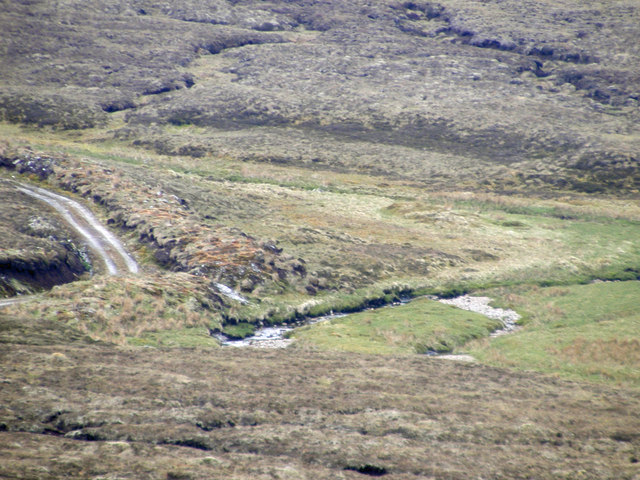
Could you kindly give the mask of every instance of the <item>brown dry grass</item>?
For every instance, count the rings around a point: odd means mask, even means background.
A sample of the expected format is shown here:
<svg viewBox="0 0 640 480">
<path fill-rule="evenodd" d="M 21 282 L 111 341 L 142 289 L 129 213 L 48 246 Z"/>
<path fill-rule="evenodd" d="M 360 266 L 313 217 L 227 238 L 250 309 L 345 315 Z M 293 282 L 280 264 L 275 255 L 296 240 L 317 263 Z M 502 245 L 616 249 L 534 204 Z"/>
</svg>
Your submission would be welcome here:
<svg viewBox="0 0 640 480">
<path fill-rule="evenodd" d="M 640 363 L 640 339 L 617 339 L 603 340 L 599 339 L 595 340 L 578 337 L 560 351 L 560 355 L 569 361 L 575 362 L 586 363 L 610 362 L 613 361 L 622 366 L 626 366 L 630 368 L 637 368 Z"/>
<path fill-rule="evenodd" d="M 626 219 L 636 221 L 640 220 L 640 205 L 635 197 L 617 198 L 610 196 L 594 196 L 576 193 L 565 193 L 546 195 L 551 198 L 536 199 L 536 206 L 546 208 L 551 211 L 555 209 L 558 214 Z M 492 205 L 506 210 L 513 209 L 530 209 L 532 205 L 531 199 L 525 196 L 499 194 L 479 191 L 455 192 L 445 192 L 432 192 L 431 197 L 448 201 L 451 206 L 458 202 L 472 202 L 480 206 L 484 204 Z"/>
<path fill-rule="evenodd" d="M 146 333 L 199 326 L 206 327 L 218 327 L 222 319 L 211 300 L 201 296 L 200 292 L 207 289 L 202 285 L 203 280 L 186 274 L 169 273 L 152 278 L 144 278 L 135 276 L 121 277 L 101 277 L 89 281 L 56 287 L 50 292 L 25 303 L 13 305 L 5 311 L 16 316 L 40 317 L 65 324 L 94 339 L 124 345 L 129 337 L 138 337 Z"/>
<path fill-rule="evenodd" d="M 556 379 L 472 365 L 461 365 L 422 356 L 388 357 L 297 351 L 120 349 L 108 346 L 8 346 L 3 350 L 0 425 L 0 476 L 51 478 L 93 478 L 108 475 L 120 478 L 263 479 L 285 478 L 348 479 L 365 478 L 354 470 L 367 465 L 386 470 L 388 479 L 432 478 L 458 480 L 473 478 L 520 479 L 574 478 L 577 471 L 592 479 L 632 479 L 637 472 L 640 444 L 637 412 L 640 407 L 638 392 L 560 381 Z"/>
</svg>

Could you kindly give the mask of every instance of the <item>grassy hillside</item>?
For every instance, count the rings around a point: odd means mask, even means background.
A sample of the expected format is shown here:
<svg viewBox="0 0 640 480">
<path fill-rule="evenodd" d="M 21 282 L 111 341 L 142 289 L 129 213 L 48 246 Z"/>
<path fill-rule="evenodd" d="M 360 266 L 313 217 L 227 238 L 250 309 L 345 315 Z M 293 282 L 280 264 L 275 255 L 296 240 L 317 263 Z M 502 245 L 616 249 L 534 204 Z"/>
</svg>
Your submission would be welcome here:
<svg viewBox="0 0 640 480">
<path fill-rule="evenodd" d="M 639 456 L 637 411 L 640 401 L 637 391 L 567 382 L 530 373 L 515 373 L 500 369 L 455 363 L 423 356 L 378 356 L 298 351 L 225 350 L 201 348 L 120 348 L 86 343 L 82 338 L 57 336 L 58 325 L 29 320 L 11 323 L 2 319 L 2 338 L 31 322 L 34 332 L 38 332 L 40 345 L 13 344 L 2 350 L 3 406 L 0 457 L 0 475 L 10 478 L 209 478 L 265 479 L 286 478 L 357 479 L 376 472 L 389 479 L 428 478 L 466 479 L 470 475 L 501 479 L 550 478 L 634 478 Z"/>
<path fill-rule="evenodd" d="M 514 367 L 527 370 L 536 370 L 572 378 L 636 385 L 640 385 L 640 366 L 639 310 L 637 304 L 640 293 L 640 281 L 604 283 L 564 287 L 532 288 L 528 287 L 500 293 L 496 292 L 496 296 L 525 315 L 524 328 L 515 334 L 496 339 L 489 344 L 482 341 L 467 348 L 483 362 L 495 365 Z"/>
<path fill-rule="evenodd" d="M 425 293 L 448 294 L 498 285 L 586 283 L 594 279 L 636 279 L 640 264 L 638 238 L 640 208 L 633 198 L 568 193 L 533 196 L 466 191 L 430 192 L 403 180 L 381 184 L 375 176 L 318 172 L 310 176 L 292 167 L 268 166 L 211 156 L 195 165 L 191 157 L 163 156 L 116 144 L 90 144 L 83 138 L 3 126 L 16 152 L 32 144 L 56 156 L 55 173 L 46 178 L 44 185 L 73 192 L 92 201 L 106 222 L 120 227 L 145 267 L 145 277 L 125 280 L 133 286 L 122 289 L 117 281 L 90 282 L 107 304 L 93 305 L 119 334 L 103 337 L 112 340 L 156 328 L 166 316 L 168 329 L 181 323 L 162 306 L 174 304 L 168 311 L 189 313 L 189 324 L 208 326 L 244 321 L 262 323 L 289 321 L 333 311 L 352 311 L 362 307 L 388 302 L 400 296 Z M 77 304 L 82 301 L 87 286 L 65 286 L 62 293 L 53 292 L 37 310 L 79 321 Z M 250 300 L 245 305 L 224 296 L 215 285 L 219 281 L 237 289 Z M 126 327 L 126 311 L 134 312 L 138 321 Z"/>
<path fill-rule="evenodd" d="M 209 0 L 162 4 L 148 0 L 73 1 L 58 6 L 45 1 L 5 2 L 1 18 L 3 74 L 0 113 L 6 121 L 72 130 L 107 126 L 104 139 L 118 139 L 162 153 L 204 157 L 213 152 L 238 160 L 294 166 L 310 170 L 362 172 L 395 179 L 407 179 L 426 187 L 468 188 L 479 185 L 505 189 L 561 188 L 587 192 L 638 190 L 638 54 L 636 42 L 640 14 L 636 2 L 573 1 L 534 3 L 485 1 L 407 2 L 323 1 L 273 2 Z"/>
<path fill-rule="evenodd" d="M 636 479 L 640 457 L 639 386 L 640 171 L 639 8 L 636 1 L 474 1 L 180 1 L 0 1 L 0 415 L 0 478 L 265 478 L 493 478 Z M 27 182 L 76 199 L 91 209 L 139 260 L 141 273 L 110 276 L 61 216 L 16 189 L 16 182 Z M 223 348 L 210 333 L 223 331 L 240 338 L 265 325 L 301 322 L 333 312 L 351 314 L 294 330 L 290 349 L 274 351 Z M 401 306 L 391 303 L 425 295 L 453 296 L 471 291 L 523 315 L 518 331 L 490 339 L 499 322 L 421 297 Z M 428 356 L 432 351 L 470 354 L 475 360 L 468 365 Z M 17 303 L 5 302 L 17 294 L 30 294 Z"/>
</svg>

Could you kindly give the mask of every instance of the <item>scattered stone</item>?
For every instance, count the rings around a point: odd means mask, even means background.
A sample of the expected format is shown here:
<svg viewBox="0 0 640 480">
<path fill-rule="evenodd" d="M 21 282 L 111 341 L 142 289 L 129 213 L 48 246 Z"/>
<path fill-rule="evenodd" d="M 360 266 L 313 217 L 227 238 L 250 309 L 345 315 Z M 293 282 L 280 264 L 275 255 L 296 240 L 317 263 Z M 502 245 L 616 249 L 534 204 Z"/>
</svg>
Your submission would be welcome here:
<svg viewBox="0 0 640 480">
<path fill-rule="evenodd" d="M 447 304 L 452 306 L 484 315 L 489 318 L 502 321 L 504 327 L 491 333 L 491 337 L 496 337 L 514 331 L 517 327 L 517 322 L 521 317 L 518 313 L 512 310 L 492 307 L 488 304 L 493 300 L 488 297 L 479 297 L 468 295 L 464 295 L 450 299 L 438 299 L 442 303 Z"/>
</svg>

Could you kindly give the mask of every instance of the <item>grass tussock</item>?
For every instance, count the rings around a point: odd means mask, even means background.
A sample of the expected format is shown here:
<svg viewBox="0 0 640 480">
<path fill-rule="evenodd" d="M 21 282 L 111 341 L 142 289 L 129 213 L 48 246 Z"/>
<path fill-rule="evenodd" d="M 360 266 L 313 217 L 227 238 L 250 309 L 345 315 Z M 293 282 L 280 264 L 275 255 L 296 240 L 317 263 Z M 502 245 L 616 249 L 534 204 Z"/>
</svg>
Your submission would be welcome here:
<svg viewBox="0 0 640 480">
<path fill-rule="evenodd" d="M 98 283 L 97 289 L 67 287 L 51 294 L 43 304 L 13 308 L 30 308 L 28 314 L 62 320 L 97 338 L 119 343 L 155 332 L 177 332 L 186 327 L 246 328 L 238 336 L 249 334 L 254 325 L 290 322 L 334 312 L 351 312 L 390 303 L 405 295 L 432 294 L 448 296 L 500 286 L 500 302 L 511 302 L 525 313 L 523 321 L 531 331 L 533 347 L 522 344 L 516 348 L 523 359 L 497 348 L 503 340 L 495 340 L 477 356 L 504 366 L 539 368 L 551 372 L 568 372 L 556 354 L 578 337 L 610 339 L 598 332 L 608 324 L 592 321 L 594 333 L 578 332 L 561 344 L 550 344 L 546 333 L 576 320 L 570 284 L 586 284 L 595 279 L 635 280 L 640 274 L 639 209 L 629 198 L 608 198 L 571 193 L 535 196 L 467 191 L 433 192 L 398 179 L 382 182 L 376 176 L 319 169 L 311 171 L 301 167 L 247 161 L 239 162 L 227 154 L 199 157 L 158 155 L 115 141 L 104 142 L 105 131 L 94 130 L 73 136 L 0 125 L 18 147 L 35 144 L 61 158 L 53 184 L 74 189 L 97 202 L 114 225 L 130 227 L 130 244 L 141 240 L 140 257 L 148 268 L 149 282 L 160 285 L 160 292 L 139 291 L 138 280 L 126 280 L 127 288 Z M 373 320 L 363 327 L 350 326 L 346 333 L 338 330 L 322 339 L 330 347 L 372 352 L 407 352 L 454 349 L 473 338 L 485 337 L 491 326 L 475 331 L 468 325 L 432 323 L 426 328 L 420 312 L 407 312 L 407 321 L 395 319 Z M 249 305 L 213 298 L 205 277 L 237 280 L 236 288 L 251 297 Z M 159 274 L 158 265 L 192 268 L 197 275 Z M 609 304 L 608 315 L 617 318 L 616 306 Z M 525 351 L 541 353 L 526 359 Z"/>
<path fill-rule="evenodd" d="M 637 204 L 629 199 L 596 197 L 577 194 L 539 196 L 477 192 L 429 192 L 398 180 L 380 184 L 380 178 L 363 174 L 345 173 L 247 161 L 239 162 L 224 154 L 200 158 L 160 155 L 101 137 L 101 131 L 87 131 L 82 137 L 24 130 L 8 125 L 0 125 L 0 130 L 12 135 L 15 144 L 35 144 L 66 159 L 56 182 L 77 188 L 79 193 L 92 197 L 98 195 L 115 223 L 136 228 L 146 246 L 148 260 L 195 270 L 213 276 L 232 271 L 239 287 L 262 297 L 300 294 L 299 306 L 317 295 L 357 293 L 373 286 L 406 283 L 425 289 L 437 289 L 446 284 L 467 289 L 537 282 L 549 284 L 584 283 L 596 278 L 622 278 L 626 268 L 640 267 L 640 251 L 634 239 L 639 233 Z M 284 249 L 279 262 L 259 264 L 262 242 Z M 296 259 L 303 259 L 305 274 Z"/>
<path fill-rule="evenodd" d="M 57 287 L 37 301 L 23 303 L 11 307 L 17 315 L 33 316 L 60 322 L 94 339 L 119 344 L 126 344 L 129 338 L 144 337 L 147 333 L 198 327 L 205 329 L 219 327 L 221 320 L 219 312 L 211 309 L 212 305 L 209 299 L 196 297 L 193 292 L 198 292 L 197 285 L 188 285 L 194 280 L 185 275 L 173 274 L 153 281 L 136 277 L 103 277 L 98 281 L 93 280 Z M 183 288 L 176 288 L 176 279 L 181 282 Z"/>
<path fill-rule="evenodd" d="M 606 340 L 598 339 L 589 339 L 582 337 L 578 337 L 569 344 L 556 353 L 572 363 L 589 363 L 600 364 L 604 362 L 614 362 L 622 366 L 632 368 L 640 364 L 640 338 L 628 339 L 615 338 Z"/>
<path fill-rule="evenodd" d="M 640 435 L 638 282 L 591 285 L 591 280 L 632 280 L 640 278 L 640 196 L 638 90 L 638 0 L 550 1 L 538 4 L 506 0 L 426 2 L 303 2 L 222 1 L 156 2 L 2 2 L 0 121 L 0 172 L 80 197 L 141 256 L 142 275 L 107 279 L 98 274 L 0 310 L 0 478 L 298 479 L 343 480 L 382 475 L 389 480 L 490 478 L 639 480 Z M 32 293 L 89 273 L 84 255 L 67 230 L 44 225 L 55 214 L 21 200 L 10 180 L 0 185 L 0 295 Z M 266 352 L 215 349 L 207 329 L 218 328 L 241 338 L 260 324 L 291 322 L 333 311 L 351 312 L 423 293 L 455 294 L 492 286 L 491 296 L 524 314 L 522 330 L 510 336 L 487 339 L 497 322 L 422 299 L 405 306 L 362 312 L 299 330 L 298 348 Z M 481 361 L 503 368 L 449 363 L 419 353 L 467 348 Z M 74 259 L 73 275 L 45 275 Z M 233 301 L 228 286 L 250 299 Z M 578 380 L 569 383 L 525 370 Z M 20 165 L 14 154 L 31 152 Z M 171 347 L 170 352 L 138 347 Z"/>
<path fill-rule="evenodd" d="M 43 465 L 56 478 L 110 476 L 145 478 L 233 478 L 238 480 L 279 478 L 354 479 L 385 470 L 384 478 L 399 480 L 410 478 L 573 478 L 576 471 L 593 472 L 588 479 L 633 478 L 637 470 L 640 397 L 631 389 L 613 389 L 476 365 L 466 365 L 414 355 L 384 356 L 302 350 L 259 351 L 253 350 L 173 348 L 170 353 L 147 348 L 60 344 L 35 346 L 3 345 L 0 425 L 6 426 L 0 434 L 0 476 L 11 478 L 41 477 Z"/>
</svg>

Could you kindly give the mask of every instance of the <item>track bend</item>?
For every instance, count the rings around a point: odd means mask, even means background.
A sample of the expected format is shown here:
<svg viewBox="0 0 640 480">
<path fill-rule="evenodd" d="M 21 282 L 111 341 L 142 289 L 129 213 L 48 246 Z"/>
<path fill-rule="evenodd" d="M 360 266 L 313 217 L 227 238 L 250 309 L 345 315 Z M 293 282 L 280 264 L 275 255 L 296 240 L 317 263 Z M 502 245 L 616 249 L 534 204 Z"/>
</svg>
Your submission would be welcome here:
<svg viewBox="0 0 640 480">
<path fill-rule="evenodd" d="M 91 211 L 76 201 L 42 188 L 19 183 L 16 188 L 20 191 L 49 205 L 59 212 L 64 219 L 88 244 L 90 248 L 103 262 L 109 275 L 119 275 L 123 273 L 138 273 L 139 269 L 137 262 L 128 254 L 119 240 L 95 218 Z"/>
</svg>

